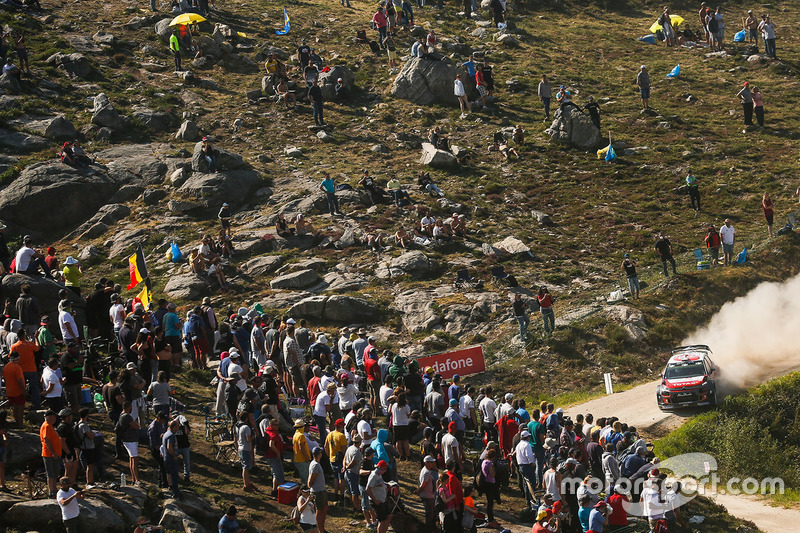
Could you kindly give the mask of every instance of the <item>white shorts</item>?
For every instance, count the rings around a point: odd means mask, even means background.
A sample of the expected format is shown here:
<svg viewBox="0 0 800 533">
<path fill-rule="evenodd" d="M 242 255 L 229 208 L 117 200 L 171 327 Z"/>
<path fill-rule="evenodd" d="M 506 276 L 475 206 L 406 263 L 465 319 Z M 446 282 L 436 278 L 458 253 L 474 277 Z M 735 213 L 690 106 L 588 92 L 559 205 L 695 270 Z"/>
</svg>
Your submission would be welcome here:
<svg viewBox="0 0 800 533">
<path fill-rule="evenodd" d="M 123 442 L 123 445 L 127 451 L 130 458 L 138 457 L 138 442 Z"/>
</svg>

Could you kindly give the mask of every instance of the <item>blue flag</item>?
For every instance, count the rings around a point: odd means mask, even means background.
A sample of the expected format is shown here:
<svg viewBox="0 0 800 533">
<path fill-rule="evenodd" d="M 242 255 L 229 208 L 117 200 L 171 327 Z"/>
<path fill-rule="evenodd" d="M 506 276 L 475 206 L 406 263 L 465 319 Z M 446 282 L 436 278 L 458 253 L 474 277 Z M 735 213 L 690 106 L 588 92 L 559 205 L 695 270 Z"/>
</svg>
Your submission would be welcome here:
<svg viewBox="0 0 800 533">
<path fill-rule="evenodd" d="M 679 77 L 680 73 L 680 63 L 673 68 L 667 76 L 669 78 L 675 78 Z"/>
<path fill-rule="evenodd" d="M 617 157 L 612 145 L 610 144 L 609 143 L 608 149 L 605 156 L 605 161 L 609 162 L 615 160 L 616 158 Z"/>
<path fill-rule="evenodd" d="M 290 20 L 287 12 L 285 6 L 284 9 L 284 14 L 285 24 L 283 29 L 281 30 L 277 30 L 276 33 L 278 35 L 287 35 L 290 30 Z"/>
</svg>

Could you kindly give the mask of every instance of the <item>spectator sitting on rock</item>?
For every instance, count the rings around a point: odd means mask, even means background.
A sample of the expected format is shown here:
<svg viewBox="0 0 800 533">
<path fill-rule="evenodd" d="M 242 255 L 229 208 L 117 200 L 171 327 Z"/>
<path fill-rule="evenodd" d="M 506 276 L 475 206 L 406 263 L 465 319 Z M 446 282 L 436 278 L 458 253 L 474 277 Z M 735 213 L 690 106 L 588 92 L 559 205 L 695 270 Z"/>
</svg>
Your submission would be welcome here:
<svg viewBox="0 0 800 533">
<path fill-rule="evenodd" d="M 516 125 L 512 133 L 512 137 L 515 143 L 520 146 L 523 146 L 525 141 L 525 132 L 521 125 Z"/>
<path fill-rule="evenodd" d="M 15 65 L 14 65 L 11 57 L 8 57 L 2 69 L 2 73 L 4 74 L 8 73 L 20 80 L 21 74 L 21 70 Z"/>
<path fill-rule="evenodd" d="M 412 45 L 410 51 L 412 57 L 417 57 L 421 58 L 425 57 L 426 53 L 424 45 L 424 39 L 419 37 Z"/>
<path fill-rule="evenodd" d="M 379 203 L 384 203 L 388 197 L 386 192 L 376 184 L 373 178 L 369 176 L 368 170 L 364 169 L 363 174 L 357 185 L 362 186 L 369 195 L 373 205 L 377 205 Z"/>
<path fill-rule="evenodd" d="M 207 234 L 203 238 L 197 250 L 199 255 L 203 258 L 203 261 L 207 264 L 213 263 L 211 262 L 220 255 L 216 251 L 216 247 L 211 236 Z"/>
<path fill-rule="evenodd" d="M 219 251 L 222 257 L 226 259 L 232 257 L 234 254 L 234 250 L 232 240 L 229 231 L 227 232 L 224 230 L 220 230 L 219 236 L 219 240 L 216 244 Z"/>
<path fill-rule="evenodd" d="M 421 234 L 431 237 L 433 236 L 433 229 L 435 226 L 436 220 L 428 210 L 425 215 L 421 220 L 420 226 L 420 230 Z"/>
<path fill-rule="evenodd" d="M 283 98 L 285 103 L 286 107 L 296 108 L 296 97 L 293 93 L 289 91 L 288 87 L 287 78 L 281 78 L 278 84 L 275 88 L 276 94 Z"/>
<path fill-rule="evenodd" d="M 350 94 L 350 90 L 348 86 L 344 82 L 342 78 L 338 78 L 334 88 L 335 94 L 337 101 L 342 102 L 348 98 Z"/>
<path fill-rule="evenodd" d="M 291 237 L 294 234 L 295 230 L 294 228 L 289 228 L 288 223 L 284 217 L 283 213 L 279 213 L 276 218 L 275 225 L 277 234 L 282 237 L 287 238 Z"/>
<path fill-rule="evenodd" d="M 206 271 L 206 262 L 202 255 L 198 251 L 197 249 L 191 249 L 188 260 L 190 265 L 191 271 L 196 274 L 199 274 Z"/>
<path fill-rule="evenodd" d="M 70 166 L 74 168 L 78 168 L 72 149 L 72 143 L 69 141 L 65 141 L 59 154 L 61 162 Z M 10 58 L 8 61 L 11 62 Z"/>
<path fill-rule="evenodd" d="M 301 235 L 312 234 L 314 230 L 311 224 L 305 220 L 303 213 L 298 213 L 295 220 L 295 230 L 297 235 Z"/>
<path fill-rule="evenodd" d="M 450 227 L 453 235 L 463 237 L 466 235 L 466 222 L 463 217 L 462 217 L 456 213 L 453 213 L 451 222 Z"/>
<path fill-rule="evenodd" d="M 429 173 L 424 171 L 420 171 L 417 182 L 421 190 L 426 190 L 432 197 L 444 197 L 444 194 L 441 190 L 433 181 Z"/>
<path fill-rule="evenodd" d="M 319 70 L 323 69 L 323 60 L 320 55 L 316 52 L 314 48 L 311 48 L 311 52 L 309 58 L 309 63 Z"/>
<path fill-rule="evenodd" d="M 433 29 L 430 29 L 425 42 L 428 53 L 434 53 L 436 50 L 436 46 L 437 38 L 435 33 Z"/>
<path fill-rule="evenodd" d="M 54 279 L 50 273 L 43 255 L 31 247 L 33 242 L 31 237 L 27 235 L 23 237 L 23 246 L 18 250 L 14 259 L 15 263 L 14 267 L 16 273 L 25 274 L 31 276 L 39 275 L 39 267 L 47 278 Z"/>
<path fill-rule="evenodd" d="M 411 236 L 407 233 L 403 227 L 400 227 L 397 231 L 394 236 L 395 245 L 405 249 L 409 246 L 412 241 Z"/>
<path fill-rule="evenodd" d="M 367 229 L 364 236 L 367 247 L 376 252 L 382 251 L 384 246 L 384 242 L 381 234 L 378 230 L 374 229 Z"/>
<path fill-rule="evenodd" d="M 521 158 L 515 148 L 509 147 L 506 140 L 500 142 L 496 141 L 495 140 L 494 147 L 506 160 L 509 159 L 509 154 L 511 153 L 515 155 L 519 159 Z"/>
<path fill-rule="evenodd" d="M 78 165 L 82 167 L 87 167 L 95 162 L 93 159 L 89 157 L 81 146 L 79 140 L 74 140 L 72 144 L 72 148 L 73 156 Z"/>
<path fill-rule="evenodd" d="M 223 266 L 219 257 L 216 257 L 211 263 L 208 269 L 208 274 L 212 279 L 216 279 L 219 284 L 221 290 L 227 288 L 226 278 L 223 271 Z"/>
<path fill-rule="evenodd" d="M 394 204 L 398 207 L 403 207 L 412 203 L 409 193 L 404 189 L 402 187 L 395 175 L 387 183 L 387 188 L 392 196 Z"/>
<path fill-rule="evenodd" d="M 208 167 L 208 172 L 213 173 L 217 173 L 217 160 L 219 153 L 213 146 L 209 137 L 203 137 L 202 140 L 201 155 L 207 163 Z"/>
<path fill-rule="evenodd" d="M 437 244 L 440 244 L 444 242 L 449 242 L 453 239 L 448 230 L 444 225 L 441 220 L 437 220 L 434 224 L 432 231 L 433 237 Z"/>
<path fill-rule="evenodd" d="M 441 131 L 440 126 L 435 126 L 429 131 L 428 138 L 429 141 L 435 148 L 444 150 L 449 151 L 449 140 L 446 136 L 442 135 Z"/>
</svg>

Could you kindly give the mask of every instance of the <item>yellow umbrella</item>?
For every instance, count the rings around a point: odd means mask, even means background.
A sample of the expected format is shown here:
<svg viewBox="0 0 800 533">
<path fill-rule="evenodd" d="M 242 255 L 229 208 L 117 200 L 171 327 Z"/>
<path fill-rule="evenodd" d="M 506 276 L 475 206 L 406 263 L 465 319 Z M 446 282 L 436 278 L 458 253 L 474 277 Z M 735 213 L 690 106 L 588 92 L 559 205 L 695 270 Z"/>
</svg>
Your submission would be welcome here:
<svg viewBox="0 0 800 533">
<path fill-rule="evenodd" d="M 184 25 L 206 21 L 206 19 L 198 14 L 194 13 L 184 13 L 177 16 L 170 22 L 169 26 Z"/>
<path fill-rule="evenodd" d="M 673 14 L 669 16 L 673 27 L 678 27 L 684 22 L 684 18 L 678 15 Z M 663 29 L 661 25 L 656 21 L 650 28 L 651 33 L 655 33 L 657 31 Z"/>
</svg>

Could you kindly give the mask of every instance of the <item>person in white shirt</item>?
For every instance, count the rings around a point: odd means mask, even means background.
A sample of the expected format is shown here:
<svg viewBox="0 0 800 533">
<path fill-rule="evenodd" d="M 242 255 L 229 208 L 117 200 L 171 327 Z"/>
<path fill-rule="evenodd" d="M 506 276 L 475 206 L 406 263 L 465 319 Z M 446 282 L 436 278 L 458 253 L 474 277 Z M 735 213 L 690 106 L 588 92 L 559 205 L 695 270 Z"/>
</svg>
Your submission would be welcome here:
<svg viewBox="0 0 800 533">
<path fill-rule="evenodd" d="M 339 407 L 342 412 L 346 412 L 350 411 L 357 400 L 357 389 L 347 375 L 342 375 L 340 384 L 337 390 L 339 398 Z"/>
<path fill-rule="evenodd" d="M 113 326 L 115 337 L 118 336 L 119 330 L 124 326 L 125 311 L 124 307 L 120 301 L 120 297 L 117 293 L 113 293 L 110 297 L 112 304 L 109 310 L 109 318 Z"/>
<path fill-rule="evenodd" d="M 645 516 L 647 517 L 651 530 L 654 530 L 657 521 L 664 518 L 665 506 L 665 502 L 661 496 L 661 482 L 659 469 L 655 468 L 648 475 L 649 480 L 645 483 L 645 487 L 642 492 L 641 499 L 644 509 Z"/>
<path fill-rule="evenodd" d="M 65 404 L 63 396 L 62 378 L 58 374 L 59 359 L 53 356 L 48 362 L 47 366 L 43 370 L 41 379 L 42 383 L 42 393 L 49 408 L 57 413 L 63 409 Z"/>
<path fill-rule="evenodd" d="M 229 356 L 231 361 L 231 362 L 228 368 L 228 377 L 232 376 L 235 372 L 238 376 L 242 375 L 243 370 L 240 364 L 240 357 L 238 353 L 231 352 Z M 239 377 L 241 378 L 236 382 L 236 386 L 243 392 L 247 387 L 246 381 L 243 377 Z"/>
<path fill-rule="evenodd" d="M 461 77 L 461 73 L 458 73 L 454 82 L 454 94 L 458 100 L 460 106 L 461 112 L 461 118 L 465 118 L 471 111 L 470 103 L 469 103 Z"/>
<path fill-rule="evenodd" d="M 735 230 L 731 223 L 730 219 L 725 219 L 724 224 L 720 229 L 719 232 L 724 254 L 724 262 L 725 266 L 729 266 L 732 262 L 735 239 Z"/>
<path fill-rule="evenodd" d="M 80 514 L 80 509 L 77 499 L 83 499 L 85 495 L 85 490 L 77 491 L 70 487 L 70 478 L 65 476 L 60 479 L 60 489 L 56 495 L 56 500 L 60 508 L 64 527 L 68 533 L 78 533 L 78 518 Z"/>
<path fill-rule="evenodd" d="M 483 434 L 487 435 L 487 440 L 497 442 L 498 438 L 497 431 L 495 427 L 497 420 L 495 413 L 497 405 L 493 398 L 493 388 L 489 385 L 485 390 L 485 396 L 480 402 L 478 407 L 481 417 L 481 429 Z"/>
<path fill-rule="evenodd" d="M 72 307 L 72 302 L 65 300 L 63 303 L 63 308 L 59 313 L 59 325 L 62 335 L 63 341 L 67 344 L 77 342 L 79 338 L 79 332 L 78 327 L 71 313 Z"/>
<path fill-rule="evenodd" d="M 420 225 L 420 231 L 425 234 L 432 238 L 433 235 L 433 229 L 435 225 L 435 219 L 430 213 L 426 213 L 426 215 L 422 219 Z"/>
<path fill-rule="evenodd" d="M 459 471 L 463 471 L 463 455 L 461 446 L 455 436 L 456 428 L 456 422 L 450 422 L 448 425 L 448 433 L 442 437 L 442 452 L 445 463 L 446 463 L 451 459 L 455 461 L 458 466 Z"/>
<path fill-rule="evenodd" d="M 357 425 L 357 431 L 362 439 L 362 446 L 367 447 L 371 445 L 375 437 L 375 433 L 370 422 L 372 418 L 372 410 L 368 408 L 364 408 L 361 412 L 361 419 Z"/>
<path fill-rule="evenodd" d="M 316 423 L 320 437 L 320 441 L 324 443 L 328 433 L 327 426 L 328 418 L 334 404 L 338 404 L 339 400 L 335 384 L 331 383 L 317 396 L 313 411 L 313 417 Z"/>
<path fill-rule="evenodd" d="M 389 398 L 393 395 L 393 390 L 391 386 L 392 382 L 391 376 L 386 376 L 384 379 L 384 384 L 380 387 L 379 392 L 379 396 L 380 402 L 384 415 L 388 415 L 389 411 L 388 412 L 389 407 L 388 402 Z"/>
<path fill-rule="evenodd" d="M 477 419 L 475 411 L 475 404 L 472 397 L 474 393 L 473 387 L 469 386 L 466 389 L 465 394 L 459 398 L 459 414 L 464 422 L 466 431 L 474 431 L 477 427 Z"/>
<path fill-rule="evenodd" d="M 47 279 L 53 279 L 53 278 L 44 260 L 44 256 L 31 248 L 32 238 L 26 235 L 23 239 L 23 246 L 17 252 L 15 258 L 15 272 L 30 275 L 38 275 L 40 267 Z"/>
<path fill-rule="evenodd" d="M 513 398 L 513 393 L 507 393 L 504 397 L 506 401 L 498 406 L 495 412 L 496 419 L 500 419 L 504 416 L 512 416 L 515 412 L 511 402 L 512 402 Z"/>
</svg>

